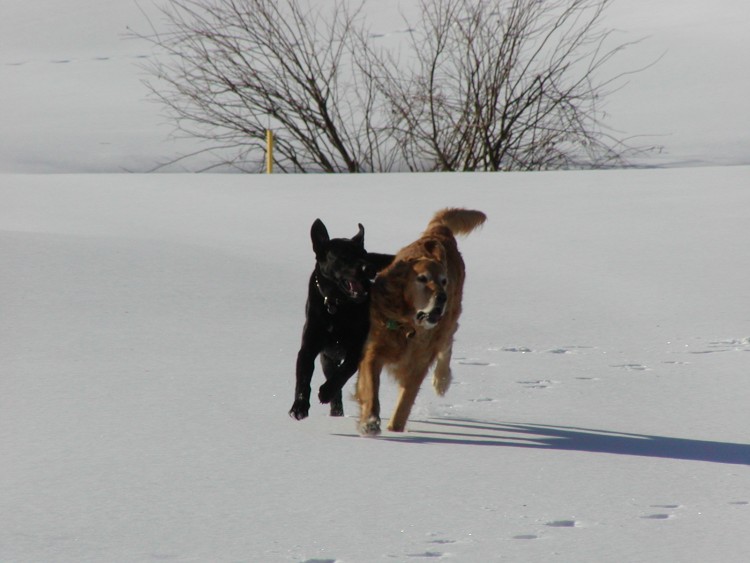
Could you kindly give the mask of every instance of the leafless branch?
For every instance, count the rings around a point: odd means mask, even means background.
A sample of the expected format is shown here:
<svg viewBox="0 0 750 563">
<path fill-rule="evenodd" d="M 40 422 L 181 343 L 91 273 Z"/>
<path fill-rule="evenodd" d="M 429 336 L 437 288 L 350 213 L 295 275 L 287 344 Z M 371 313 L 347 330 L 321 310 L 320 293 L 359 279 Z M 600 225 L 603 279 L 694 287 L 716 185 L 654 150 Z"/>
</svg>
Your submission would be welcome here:
<svg viewBox="0 0 750 563">
<path fill-rule="evenodd" d="M 326 10 L 310 0 L 166 0 L 160 11 L 165 26 L 137 36 L 151 42 L 158 54 L 148 69 L 152 78 L 146 85 L 167 110 L 179 132 L 207 141 L 206 151 L 224 154 L 218 165 L 251 172 L 261 170 L 266 128 L 276 133 L 275 153 L 277 169 L 290 172 L 357 172 L 411 170 L 524 170 L 621 165 L 634 149 L 605 127 L 601 101 L 628 73 L 605 76 L 604 69 L 628 44 L 613 43 L 611 32 L 600 25 L 603 13 L 612 0 L 420 0 L 418 22 L 406 22 L 410 30 L 407 54 L 374 48 L 363 14 L 363 3 L 332 0 Z"/>
</svg>

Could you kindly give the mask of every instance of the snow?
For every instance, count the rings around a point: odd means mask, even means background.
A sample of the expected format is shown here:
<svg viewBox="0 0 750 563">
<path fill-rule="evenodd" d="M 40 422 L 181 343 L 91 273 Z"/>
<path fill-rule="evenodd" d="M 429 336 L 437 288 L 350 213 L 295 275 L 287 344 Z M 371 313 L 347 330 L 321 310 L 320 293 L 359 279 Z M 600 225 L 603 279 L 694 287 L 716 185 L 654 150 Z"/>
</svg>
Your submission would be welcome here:
<svg viewBox="0 0 750 563">
<path fill-rule="evenodd" d="M 170 136 L 172 127 L 163 115 L 163 108 L 149 99 L 142 81 L 150 76 L 141 67 L 153 53 L 149 44 L 128 37 L 131 31 L 146 33 L 161 21 L 152 0 L 36 0 L 32 2 L 0 0 L 0 84 L 0 172 L 147 172 L 158 165 L 206 146 Z M 656 3 L 645 0 L 615 0 L 605 13 L 604 26 L 615 30 L 614 43 L 636 42 L 615 58 L 606 76 L 646 68 L 616 84 L 625 87 L 606 97 L 607 121 L 618 137 L 635 137 L 633 144 L 644 146 L 661 145 L 664 152 L 635 161 L 645 166 L 750 164 L 750 108 L 745 97 L 750 88 L 747 54 L 750 50 L 750 4 L 742 0 L 669 0 Z M 373 34 L 388 42 L 403 38 L 404 17 L 414 13 L 415 0 L 368 0 L 365 4 Z M 199 170 L 208 161 L 199 158 L 172 166 L 169 170 Z"/>
<path fill-rule="evenodd" d="M 750 552 L 746 531 L 750 522 L 746 392 L 750 327 L 746 301 L 750 199 L 747 167 L 519 174 L 329 177 L 193 175 L 7 175 L 2 184 L 2 377 L 0 443 L 4 452 L 0 559 L 16 561 L 139 561 L 144 560 L 369 561 L 448 557 L 464 561 L 666 561 L 742 561 Z M 308 226 L 318 214 L 335 235 L 351 236 L 362 221 L 370 250 L 394 250 L 417 236 L 435 209 L 456 203 L 483 210 L 490 216 L 486 227 L 460 241 L 468 269 L 464 314 L 454 356 L 455 384 L 444 399 L 427 387 L 419 397 L 407 433 L 368 440 L 355 435 L 356 404 L 347 401 L 347 419 L 328 418 L 324 406 L 314 405 L 309 419 L 299 423 L 286 416 L 293 397 L 293 365 L 303 321 L 306 278 L 313 263 Z M 386 382 L 382 393 L 386 417 L 395 402 L 395 385 Z"/>
<path fill-rule="evenodd" d="M 33 4 L 1 2 L 2 12 L 0 234 L 0 562 L 185 561 L 340 562 L 414 561 L 741 562 L 750 558 L 750 457 L 747 370 L 750 348 L 747 282 L 750 277 L 750 166 L 722 166 L 552 173 L 322 176 L 273 176 L 111 173 L 125 169 L 146 170 L 174 149 L 137 85 L 139 46 L 114 36 L 143 16 L 129 3 L 74 1 L 65 6 L 39 0 Z M 435 210 L 456 205 L 480 209 L 490 217 L 484 228 L 458 241 L 467 265 L 464 311 L 454 353 L 454 386 L 440 399 L 425 385 L 405 433 L 365 439 L 356 435 L 356 403 L 346 400 L 346 418 L 330 418 L 319 404 L 302 423 L 289 418 L 308 274 L 314 264 L 308 228 L 320 216 L 333 236 L 352 236 L 361 221 L 371 251 L 395 251 L 420 233 Z M 635 91 L 655 97 L 656 108 L 622 98 L 623 121 L 672 130 L 670 160 L 708 164 L 747 163 L 747 105 L 731 101 L 706 107 L 703 125 L 685 129 L 680 106 L 718 84 L 713 74 L 695 91 L 676 79 L 680 67 L 664 58 L 663 70 L 649 69 L 651 84 Z M 709 14 L 700 2 L 673 2 L 615 13 L 627 30 L 648 26 L 660 43 L 688 34 L 689 22 L 702 21 L 701 36 L 713 40 L 700 63 L 748 38 L 723 32 L 748 15 L 745 3 L 726 1 Z M 386 418 L 395 404 L 395 384 L 384 380 L 381 396 Z M 723 60 L 728 85 L 748 80 Z"/>
</svg>

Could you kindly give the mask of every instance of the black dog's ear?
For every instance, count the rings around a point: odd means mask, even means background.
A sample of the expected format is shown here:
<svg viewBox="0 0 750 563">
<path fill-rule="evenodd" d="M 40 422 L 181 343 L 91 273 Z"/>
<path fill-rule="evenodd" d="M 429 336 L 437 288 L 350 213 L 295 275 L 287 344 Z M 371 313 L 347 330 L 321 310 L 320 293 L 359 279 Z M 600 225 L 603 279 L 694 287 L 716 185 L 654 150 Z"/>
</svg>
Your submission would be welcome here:
<svg viewBox="0 0 750 563">
<path fill-rule="evenodd" d="M 361 246 L 364 246 L 364 234 L 365 234 L 363 225 L 362 224 L 358 224 L 359 229 L 358 232 L 351 240 Z"/>
<path fill-rule="evenodd" d="M 314 253 L 318 256 L 325 252 L 325 247 L 330 239 L 328 232 L 324 224 L 320 219 L 316 219 L 311 228 L 311 237 Z"/>
</svg>

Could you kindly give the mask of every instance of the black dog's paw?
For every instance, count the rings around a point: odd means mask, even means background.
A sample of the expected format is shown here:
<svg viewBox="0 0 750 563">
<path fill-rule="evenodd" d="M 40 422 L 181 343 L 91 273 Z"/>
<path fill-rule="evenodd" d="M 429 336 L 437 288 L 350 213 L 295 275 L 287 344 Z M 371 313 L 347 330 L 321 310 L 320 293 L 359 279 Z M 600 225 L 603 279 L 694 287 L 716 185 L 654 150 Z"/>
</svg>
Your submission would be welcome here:
<svg viewBox="0 0 750 563">
<path fill-rule="evenodd" d="M 318 395 L 320 402 L 324 404 L 330 404 L 330 416 L 337 417 L 344 416 L 344 410 L 341 389 L 338 385 L 329 380 L 320 387 Z"/>
<path fill-rule="evenodd" d="M 330 408 L 330 416 L 335 417 L 344 417 L 344 410 L 343 403 L 341 398 L 336 398 L 331 401 Z"/>
<path fill-rule="evenodd" d="M 309 401 L 305 401 L 301 399 L 297 399 L 290 410 L 289 415 L 293 418 L 297 420 L 301 420 L 308 417 L 310 405 Z"/>
<path fill-rule="evenodd" d="M 322 404 L 327 404 L 332 402 L 336 397 L 340 395 L 341 389 L 337 385 L 333 383 L 329 380 L 324 383 L 319 389 L 318 398 Z"/>
</svg>

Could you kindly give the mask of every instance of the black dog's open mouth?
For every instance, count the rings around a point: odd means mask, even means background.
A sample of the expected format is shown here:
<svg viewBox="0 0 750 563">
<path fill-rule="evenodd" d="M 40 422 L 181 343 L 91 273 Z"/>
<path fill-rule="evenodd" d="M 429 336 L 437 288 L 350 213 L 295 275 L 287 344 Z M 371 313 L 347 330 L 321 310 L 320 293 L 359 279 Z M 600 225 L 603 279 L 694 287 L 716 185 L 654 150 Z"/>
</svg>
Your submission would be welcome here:
<svg viewBox="0 0 750 563">
<path fill-rule="evenodd" d="M 362 283 L 355 279 L 345 279 L 341 281 L 341 285 L 343 289 L 353 301 L 360 301 L 364 300 L 367 296 L 367 291 Z"/>
</svg>

